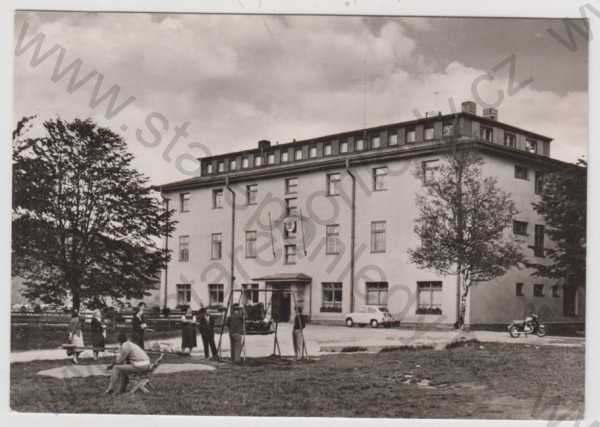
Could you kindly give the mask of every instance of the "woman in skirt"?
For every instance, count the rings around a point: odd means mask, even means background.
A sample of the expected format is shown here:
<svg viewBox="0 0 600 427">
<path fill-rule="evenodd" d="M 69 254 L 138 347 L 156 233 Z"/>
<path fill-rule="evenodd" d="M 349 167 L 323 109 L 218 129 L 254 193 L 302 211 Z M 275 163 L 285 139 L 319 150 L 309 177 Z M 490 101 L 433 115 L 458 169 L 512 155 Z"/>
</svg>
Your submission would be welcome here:
<svg viewBox="0 0 600 427">
<path fill-rule="evenodd" d="M 190 354 L 193 348 L 197 346 L 196 318 L 193 313 L 190 307 L 186 313 L 181 319 L 182 325 L 182 342 L 181 347 L 183 352 Z"/>
<path fill-rule="evenodd" d="M 93 313 L 93 317 L 91 323 L 92 342 L 93 350 L 94 360 L 98 359 L 99 352 L 104 352 L 106 333 L 106 326 L 103 321 L 101 315 L 101 311 L 97 308 Z"/>
<path fill-rule="evenodd" d="M 72 364 L 78 364 L 78 357 L 82 350 L 81 350 L 84 346 L 82 326 L 78 310 L 74 309 L 72 313 L 70 322 L 69 323 L 69 340 L 70 344 L 75 347 L 72 350 L 67 352 L 68 355 L 72 356 Z"/>
</svg>

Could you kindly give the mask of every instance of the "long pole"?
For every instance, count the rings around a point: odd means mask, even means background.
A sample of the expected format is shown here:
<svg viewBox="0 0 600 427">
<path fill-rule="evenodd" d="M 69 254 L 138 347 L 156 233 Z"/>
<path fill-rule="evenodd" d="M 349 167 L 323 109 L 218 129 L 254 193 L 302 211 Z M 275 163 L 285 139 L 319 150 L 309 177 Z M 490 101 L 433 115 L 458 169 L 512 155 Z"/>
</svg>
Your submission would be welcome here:
<svg viewBox="0 0 600 427">
<path fill-rule="evenodd" d="M 350 169 L 350 163 L 348 159 L 346 159 L 346 170 L 351 178 L 352 182 L 351 209 L 351 225 L 350 248 L 350 312 L 354 312 L 354 302 L 355 272 L 355 241 L 356 199 L 356 177 Z"/>
<path fill-rule="evenodd" d="M 164 271 L 164 293 L 163 310 L 166 314 L 167 301 L 168 295 L 168 263 L 166 263 Z M 168 230 L 168 222 L 170 218 L 169 209 L 169 204 L 170 200 L 169 198 L 165 198 L 166 209 L 167 213 L 167 223 L 165 226 L 166 230 L 165 231 L 165 253 L 168 254 L 169 247 L 168 246 L 169 235 Z"/>
</svg>

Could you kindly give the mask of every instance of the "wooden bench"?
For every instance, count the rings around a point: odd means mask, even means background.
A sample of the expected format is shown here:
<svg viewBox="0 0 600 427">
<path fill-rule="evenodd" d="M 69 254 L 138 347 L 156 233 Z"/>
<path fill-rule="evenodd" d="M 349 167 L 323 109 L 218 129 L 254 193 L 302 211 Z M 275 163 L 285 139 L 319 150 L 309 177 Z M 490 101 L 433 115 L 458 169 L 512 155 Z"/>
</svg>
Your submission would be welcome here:
<svg viewBox="0 0 600 427">
<path fill-rule="evenodd" d="M 152 376 L 154 372 L 161 362 L 165 355 L 163 352 L 146 370 L 129 374 L 128 377 L 135 381 L 132 388 L 128 394 L 131 395 L 135 394 L 138 390 L 144 393 L 149 393 L 154 387 L 150 381 Z"/>
</svg>

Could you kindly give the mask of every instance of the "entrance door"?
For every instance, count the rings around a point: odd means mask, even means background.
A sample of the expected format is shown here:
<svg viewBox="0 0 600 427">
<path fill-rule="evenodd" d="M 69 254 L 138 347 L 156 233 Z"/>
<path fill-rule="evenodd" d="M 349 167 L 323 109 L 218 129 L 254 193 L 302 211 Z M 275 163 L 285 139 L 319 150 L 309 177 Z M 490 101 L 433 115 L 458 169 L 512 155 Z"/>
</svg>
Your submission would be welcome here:
<svg viewBox="0 0 600 427">
<path fill-rule="evenodd" d="M 274 321 L 281 322 L 290 322 L 291 306 L 291 296 L 289 292 L 279 292 L 275 291 L 272 295 L 272 316 Z"/>
</svg>

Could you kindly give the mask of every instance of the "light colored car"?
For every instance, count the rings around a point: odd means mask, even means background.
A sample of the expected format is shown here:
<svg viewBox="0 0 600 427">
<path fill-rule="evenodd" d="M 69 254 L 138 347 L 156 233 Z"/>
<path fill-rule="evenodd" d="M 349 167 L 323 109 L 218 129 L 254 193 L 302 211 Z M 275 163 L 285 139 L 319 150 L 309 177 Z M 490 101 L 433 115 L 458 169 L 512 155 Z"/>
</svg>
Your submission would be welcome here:
<svg viewBox="0 0 600 427">
<path fill-rule="evenodd" d="M 345 323 L 347 327 L 352 327 L 356 325 L 362 326 L 369 325 L 373 328 L 379 327 L 380 325 L 387 326 L 391 325 L 394 321 L 391 315 L 386 307 L 374 306 L 362 306 L 356 311 L 346 314 L 345 319 Z"/>
</svg>

